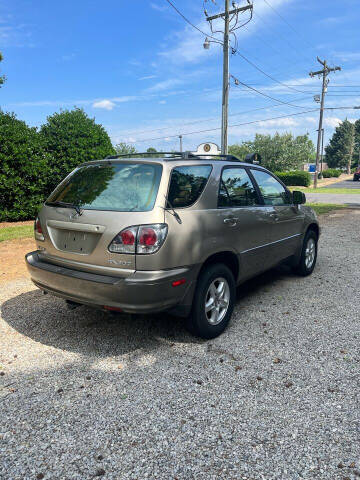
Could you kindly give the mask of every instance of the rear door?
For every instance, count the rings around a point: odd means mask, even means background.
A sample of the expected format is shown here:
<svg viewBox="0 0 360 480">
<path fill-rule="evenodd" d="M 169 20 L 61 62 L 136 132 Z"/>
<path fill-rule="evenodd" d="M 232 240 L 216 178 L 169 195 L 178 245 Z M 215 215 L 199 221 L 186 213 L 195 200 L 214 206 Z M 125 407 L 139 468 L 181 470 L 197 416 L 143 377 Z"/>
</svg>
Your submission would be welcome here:
<svg viewBox="0 0 360 480">
<path fill-rule="evenodd" d="M 270 210 L 269 214 L 271 221 L 270 237 L 271 245 L 270 253 L 274 264 L 294 254 L 299 242 L 299 237 L 301 236 L 304 219 L 304 214 L 301 209 L 294 205 L 292 201 L 292 194 L 275 177 L 268 172 L 255 168 L 251 168 L 250 170 L 259 188 L 263 202 Z"/>
<path fill-rule="evenodd" d="M 223 169 L 221 176 L 218 203 L 219 218 L 222 225 L 223 234 L 228 237 L 228 243 L 232 243 L 240 255 L 241 268 L 243 278 L 250 277 L 268 268 L 270 263 L 269 250 L 271 220 L 270 216 L 271 211 L 271 207 L 263 205 L 256 189 L 248 173 L 245 168 L 236 166 L 228 166 Z"/>
</svg>

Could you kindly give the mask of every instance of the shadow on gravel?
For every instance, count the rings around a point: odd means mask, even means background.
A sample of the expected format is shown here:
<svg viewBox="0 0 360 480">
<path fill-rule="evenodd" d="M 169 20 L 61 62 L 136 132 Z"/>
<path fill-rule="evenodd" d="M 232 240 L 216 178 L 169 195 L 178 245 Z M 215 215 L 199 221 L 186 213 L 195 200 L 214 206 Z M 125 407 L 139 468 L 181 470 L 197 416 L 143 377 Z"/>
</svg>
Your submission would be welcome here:
<svg viewBox="0 0 360 480">
<path fill-rule="evenodd" d="M 1 311 L 2 318 L 15 330 L 37 342 L 64 350 L 79 353 L 85 356 L 107 357 L 129 353 L 140 349 L 144 353 L 154 352 L 159 346 L 174 343 L 205 343 L 187 333 L 184 326 L 184 320 L 165 313 L 154 315 L 114 315 L 84 306 L 79 307 L 74 310 L 69 310 L 63 300 L 49 295 L 45 295 L 37 289 L 14 297 L 2 304 Z M 267 285 L 273 285 L 279 280 L 286 279 L 290 280 L 292 273 L 285 267 L 280 267 L 263 274 L 245 283 L 238 288 L 237 301 L 256 294 Z"/>
</svg>

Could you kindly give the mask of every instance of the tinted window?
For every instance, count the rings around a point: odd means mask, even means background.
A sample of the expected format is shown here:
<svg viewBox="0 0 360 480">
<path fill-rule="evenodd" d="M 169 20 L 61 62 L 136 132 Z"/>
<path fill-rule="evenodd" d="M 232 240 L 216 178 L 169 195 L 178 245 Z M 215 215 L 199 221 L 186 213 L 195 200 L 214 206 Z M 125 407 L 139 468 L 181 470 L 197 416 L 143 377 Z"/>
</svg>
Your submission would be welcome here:
<svg viewBox="0 0 360 480">
<path fill-rule="evenodd" d="M 269 174 L 263 171 L 252 169 L 251 171 L 254 176 L 263 197 L 265 205 L 274 205 L 274 206 L 287 204 L 291 203 L 290 193 L 284 188 L 282 184 Z"/>
<path fill-rule="evenodd" d="M 218 204 L 219 207 L 239 207 L 243 206 L 256 205 L 258 202 L 257 194 L 252 182 L 245 169 L 241 168 L 227 168 L 223 170 L 220 186 Z"/>
<path fill-rule="evenodd" d="M 197 201 L 201 194 L 208 180 L 212 167 L 204 165 L 205 166 L 183 166 L 174 168 L 172 172 L 168 198 L 172 207 L 188 207 Z"/>
<path fill-rule="evenodd" d="M 61 187 L 57 189 L 47 200 L 47 204 L 61 202 L 78 205 L 85 209 L 96 210 L 127 211 L 147 211 L 152 210 L 157 194 L 162 171 L 162 165 L 150 164 L 122 163 L 109 165 L 100 164 L 81 167 L 75 171 Z"/>
</svg>

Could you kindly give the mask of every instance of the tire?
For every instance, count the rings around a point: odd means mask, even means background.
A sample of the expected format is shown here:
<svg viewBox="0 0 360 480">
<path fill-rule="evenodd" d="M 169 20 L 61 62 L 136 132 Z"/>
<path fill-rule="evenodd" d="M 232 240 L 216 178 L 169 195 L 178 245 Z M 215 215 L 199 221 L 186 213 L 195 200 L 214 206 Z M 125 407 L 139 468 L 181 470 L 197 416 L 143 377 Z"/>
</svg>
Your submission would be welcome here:
<svg viewBox="0 0 360 480">
<path fill-rule="evenodd" d="M 306 234 L 303 243 L 301 255 L 300 260 L 298 264 L 294 269 L 297 274 L 302 276 L 306 276 L 310 275 L 313 271 L 315 267 L 317 259 L 318 245 L 318 237 L 315 231 L 309 230 Z"/>
<path fill-rule="evenodd" d="M 214 338 L 221 334 L 225 329 L 229 322 L 234 308 L 236 295 L 236 286 L 234 276 L 227 266 L 223 264 L 215 264 L 210 266 L 199 275 L 193 301 L 191 313 L 186 322 L 187 329 L 194 335 L 206 339 Z"/>
</svg>

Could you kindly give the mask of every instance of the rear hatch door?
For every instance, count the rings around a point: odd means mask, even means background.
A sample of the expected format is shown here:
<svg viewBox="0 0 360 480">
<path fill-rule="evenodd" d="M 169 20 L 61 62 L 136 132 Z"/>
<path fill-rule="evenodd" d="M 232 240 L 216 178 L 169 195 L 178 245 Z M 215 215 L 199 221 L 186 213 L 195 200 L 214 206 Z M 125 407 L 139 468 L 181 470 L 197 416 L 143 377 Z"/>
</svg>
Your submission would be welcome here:
<svg viewBox="0 0 360 480">
<path fill-rule="evenodd" d="M 44 260 L 79 270 L 113 274 L 123 276 L 128 274 L 136 269 L 136 255 L 111 253 L 108 248 L 115 236 L 122 230 L 130 226 L 164 222 L 164 212 L 160 207 L 154 207 L 162 172 L 161 164 L 124 161 L 117 163 L 99 163 L 87 165 L 74 171 L 51 195 L 39 215 L 46 242 L 38 242 Z"/>
</svg>

